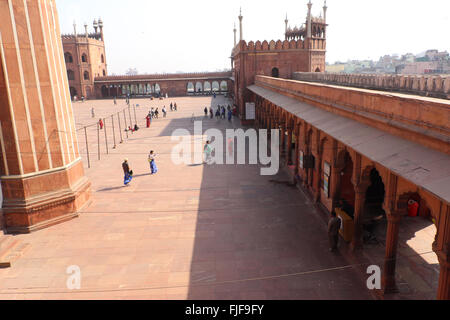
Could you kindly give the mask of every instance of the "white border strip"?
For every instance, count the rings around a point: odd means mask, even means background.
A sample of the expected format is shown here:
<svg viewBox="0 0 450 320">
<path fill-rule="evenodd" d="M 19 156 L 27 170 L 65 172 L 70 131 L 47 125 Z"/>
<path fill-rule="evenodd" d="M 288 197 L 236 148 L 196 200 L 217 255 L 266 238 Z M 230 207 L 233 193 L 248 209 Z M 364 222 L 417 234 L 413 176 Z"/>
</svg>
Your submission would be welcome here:
<svg viewBox="0 0 450 320">
<path fill-rule="evenodd" d="M 62 167 L 54 168 L 49 170 L 45 170 L 38 172 L 26 174 L 18 175 L 0 176 L 0 180 L 4 180 L 23 179 L 38 176 L 56 172 L 66 170 L 72 167 L 82 160 L 81 156 L 73 162 L 69 164 Z"/>
<path fill-rule="evenodd" d="M 4 165 L 5 169 L 5 173 L 8 177 L 9 174 L 9 170 L 6 156 L 5 141 L 4 143 L 3 131 L 2 126 L 0 121 L 0 140 L 1 146 Z"/>
</svg>

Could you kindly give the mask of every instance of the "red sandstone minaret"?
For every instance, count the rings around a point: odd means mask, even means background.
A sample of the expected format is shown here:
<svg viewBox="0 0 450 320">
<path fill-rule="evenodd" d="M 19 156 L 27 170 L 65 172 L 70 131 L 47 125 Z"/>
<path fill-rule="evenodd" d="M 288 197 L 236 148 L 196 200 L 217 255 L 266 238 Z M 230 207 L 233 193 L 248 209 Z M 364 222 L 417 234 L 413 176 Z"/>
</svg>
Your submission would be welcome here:
<svg viewBox="0 0 450 320">
<path fill-rule="evenodd" d="M 0 28 L 1 32 L 0 47 L 1 62 L 0 67 L 0 141 L 1 149 L 0 172 L 4 199 L 3 206 L 3 213 L 7 231 L 11 233 L 28 233 L 76 217 L 79 210 L 88 203 L 90 192 L 90 183 L 84 175 L 83 165 L 80 157 L 62 45 L 55 0 L 32 0 L 22 1 L 0 0 Z"/>
</svg>

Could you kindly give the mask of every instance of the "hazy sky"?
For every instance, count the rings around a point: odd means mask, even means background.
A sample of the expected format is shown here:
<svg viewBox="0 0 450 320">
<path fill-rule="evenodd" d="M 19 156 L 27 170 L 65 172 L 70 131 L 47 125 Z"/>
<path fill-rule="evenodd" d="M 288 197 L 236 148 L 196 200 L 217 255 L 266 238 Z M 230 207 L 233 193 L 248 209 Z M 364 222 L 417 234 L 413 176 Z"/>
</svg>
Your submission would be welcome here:
<svg viewBox="0 0 450 320">
<path fill-rule="evenodd" d="M 109 74 L 123 74 L 130 67 L 138 69 L 139 73 L 145 73 L 214 71 L 218 69 L 230 68 L 230 55 L 233 44 L 233 26 L 235 22 L 239 33 L 238 14 L 242 6 L 244 38 L 247 42 L 251 40 L 284 40 L 284 21 L 287 14 L 291 27 L 305 23 L 308 0 L 268 0 L 250 1 L 226 0 L 221 1 L 201 0 L 190 1 L 172 0 L 56 0 L 60 19 L 62 33 L 73 33 L 73 21 L 77 21 L 78 33 L 84 32 L 84 22 L 88 23 L 90 33 L 93 29 L 91 24 L 95 18 L 101 17 L 103 21 Z M 327 62 L 344 61 L 351 59 L 376 59 L 385 54 L 403 54 L 409 52 L 416 54 L 429 49 L 450 50 L 450 0 L 327 0 L 328 10 Z M 313 0 L 313 14 L 318 16 L 323 6 L 323 0 Z"/>
</svg>

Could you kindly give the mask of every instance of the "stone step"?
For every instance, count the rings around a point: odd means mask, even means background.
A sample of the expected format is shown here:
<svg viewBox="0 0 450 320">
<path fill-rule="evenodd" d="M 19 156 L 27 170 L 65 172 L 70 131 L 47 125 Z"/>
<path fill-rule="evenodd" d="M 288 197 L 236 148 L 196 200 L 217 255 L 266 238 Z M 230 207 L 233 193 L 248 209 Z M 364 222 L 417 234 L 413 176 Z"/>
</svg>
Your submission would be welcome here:
<svg viewBox="0 0 450 320">
<path fill-rule="evenodd" d="M 8 268 L 28 251 L 31 245 L 27 243 L 24 243 L 20 240 L 11 238 L 7 240 L 1 239 L 3 246 L 0 250 L 0 268 Z"/>
</svg>

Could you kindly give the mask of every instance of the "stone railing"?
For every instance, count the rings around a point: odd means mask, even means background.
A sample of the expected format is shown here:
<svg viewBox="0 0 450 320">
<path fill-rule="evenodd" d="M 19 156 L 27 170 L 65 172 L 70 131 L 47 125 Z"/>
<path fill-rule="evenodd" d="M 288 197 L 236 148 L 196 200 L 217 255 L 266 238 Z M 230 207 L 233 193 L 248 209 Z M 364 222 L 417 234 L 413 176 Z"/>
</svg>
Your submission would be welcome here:
<svg viewBox="0 0 450 320">
<path fill-rule="evenodd" d="M 312 73 L 296 72 L 293 76 L 294 80 L 324 83 L 329 84 L 369 89 L 414 94 L 424 96 L 446 99 L 450 99 L 450 75 L 400 75 L 378 74 L 352 74 L 330 73 Z"/>
</svg>

